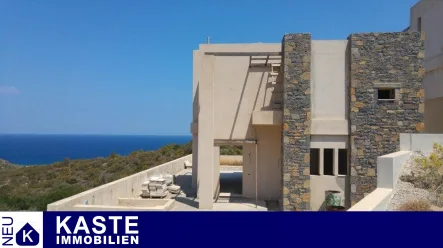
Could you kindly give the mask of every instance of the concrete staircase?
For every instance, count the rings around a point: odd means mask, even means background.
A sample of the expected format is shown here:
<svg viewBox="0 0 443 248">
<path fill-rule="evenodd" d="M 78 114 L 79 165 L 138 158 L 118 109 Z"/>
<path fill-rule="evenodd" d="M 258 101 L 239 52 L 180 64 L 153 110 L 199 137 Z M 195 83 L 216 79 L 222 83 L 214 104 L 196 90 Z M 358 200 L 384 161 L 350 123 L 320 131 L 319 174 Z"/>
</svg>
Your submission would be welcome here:
<svg viewBox="0 0 443 248">
<path fill-rule="evenodd" d="M 281 67 L 281 56 L 275 56 L 271 58 L 270 56 L 264 57 L 259 57 L 251 58 L 250 63 L 250 67 L 266 67 L 267 74 L 266 89 L 269 94 L 269 89 L 271 89 L 271 98 L 268 106 L 267 106 L 261 110 L 255 111 L 253 112 L 252 125 L 269 126 L 281 125 L 283 117 L 283 89 Z"/>
<path fill-rule="evenodd" d="M 273 88 L 271 100 L 271 106 L 273 110 L 282 110 L 283 91 L 282 78 L 281 80 L 280 68 L 281 64 L 279 63 L 272 63 L 271 66 L 271 70 L 269 74 L 269 80 L 268 82 L 269 86 Z"/>
</svg>

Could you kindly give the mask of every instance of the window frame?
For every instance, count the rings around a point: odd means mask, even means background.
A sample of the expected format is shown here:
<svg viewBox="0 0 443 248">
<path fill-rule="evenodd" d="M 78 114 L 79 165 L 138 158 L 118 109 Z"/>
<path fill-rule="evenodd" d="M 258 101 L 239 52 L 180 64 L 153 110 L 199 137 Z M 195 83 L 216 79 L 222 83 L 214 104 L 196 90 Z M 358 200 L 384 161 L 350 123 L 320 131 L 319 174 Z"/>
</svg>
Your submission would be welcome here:
<svg viewBox="0 0 443 248">
<path fill-rule="evenodd" d="M 396 100 L 396 89 L 394 88 L 377 88 L 377 99 L 378 101 L 387 102 L 391 101 L 392 102 Z M 380 91 L 389 91 L 390 98 L 380 98 Z"/>
</svg>

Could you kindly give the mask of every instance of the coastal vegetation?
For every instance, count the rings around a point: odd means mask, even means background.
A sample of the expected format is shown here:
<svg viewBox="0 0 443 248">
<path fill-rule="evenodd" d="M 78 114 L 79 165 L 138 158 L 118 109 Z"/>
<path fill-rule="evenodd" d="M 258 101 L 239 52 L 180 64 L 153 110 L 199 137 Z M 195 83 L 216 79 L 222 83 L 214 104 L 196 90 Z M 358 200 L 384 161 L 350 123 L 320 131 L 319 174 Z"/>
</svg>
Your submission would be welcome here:
<svg viewBox="0 0 443 248">
<path fill-rule="evenodd" d="M 243 154 L 243 150 L 242 146 L 225 145 L 221 145 L 223 146 L 220 146 L 220 155 L 241 155 Z"/>
<path fill-rule="evenodd" d="M 48 204 L 87 190 L 113 181 L 173 160 L 192 153 L 192 142 L 183 145 L 171 144 L 163 147 L 155 151 L 135 151 L 126 156 L 122 156 L 112 152 L 108 157 L 102 157 L 90 159 L 78 160 L 71 160 L 67 157 L 62 161 L 47 165 L 31 166 L 22 166 L 14 165 L 4 160 L 0 160 L 0 211 L 17 211 L 21 210 L 34 211 L 45 211 Z M 237 155 L 242 152 L 240 147 L 221 147 L 221 153 L 225 155 Z"/>
<path fill-rule="evenodd" d="M 184 145 L 171 144 L 154 151 L 135 151 L 127 156 L 121 156 L 115 153 L 110 154 L 108 157 L 101 157 L 92 159 L 78 160 L 71 160 L 67 158 L 62 161 L 48 165 L 34 166 L 21 166 L 13 165 L 5 160 L 0 160 L 0 211 L 7 211 L 29 210 L 40 211 L 46 210 L 47 203 L 48 204 L 98 186 L 170 161 L 192 153 L 192 146 L 190 142 Z"/>
</svg>

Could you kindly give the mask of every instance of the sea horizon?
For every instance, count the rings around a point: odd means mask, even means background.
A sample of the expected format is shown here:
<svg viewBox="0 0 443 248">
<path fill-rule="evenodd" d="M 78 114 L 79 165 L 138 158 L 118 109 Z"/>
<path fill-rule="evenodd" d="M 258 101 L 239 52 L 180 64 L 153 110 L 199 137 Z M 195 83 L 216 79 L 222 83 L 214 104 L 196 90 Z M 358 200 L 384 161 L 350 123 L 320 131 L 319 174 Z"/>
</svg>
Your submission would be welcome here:
<svg viewBox="0 0 443 248">
<path fill-rule="evenodd" d="M 183 134 L 169 134 L 165 135 L 157 134 L 83 134 L 55 133 L 48 133 L 44 134 L 40 133 L 0 133 L 0 136 L 6 135 L 4 136 L 11 135 L 34 135 L 39 136 L 37 135 L 47 136 L 52 135 L 75 136 L 187 136 L 191 137 L 193 135 Z"/>
<path fill-rule="evenodd" d="M 177 144 L 181 145 L 187 143 L 192 139 L 192 135 L 160 135 L 138 134 L 44 134 L 4 133 L 0 135 L 0 158 L 17 165 L 45 165 L 64 160 L 65 158 L 74 159 L 90 159 L 98 157 L 106 157 L 113 153 L 125 156 L 129 155 L 131 152 L 139 150 L 148 151 L 156 150 L 169 144 Z"/>
</svg>

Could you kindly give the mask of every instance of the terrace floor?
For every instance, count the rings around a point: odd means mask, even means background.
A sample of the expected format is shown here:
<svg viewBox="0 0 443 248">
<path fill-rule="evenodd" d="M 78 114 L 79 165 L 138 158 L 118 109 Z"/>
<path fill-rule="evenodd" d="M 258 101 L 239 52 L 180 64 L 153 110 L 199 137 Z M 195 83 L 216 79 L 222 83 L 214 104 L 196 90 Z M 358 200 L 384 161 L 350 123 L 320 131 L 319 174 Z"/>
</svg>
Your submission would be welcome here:
<svg viewBox="0 0 443 248">
<path fill-rule="evenodd" d="M 242 166 L 220 166 L 220 193 L 219 197 L 214 204 L 212 211 L 268 211 L 268 204 L 264 201 L 259 200 L 242 198 L 241 196 L 242 186 Z M 191 169 L 186 169 L 176 174 L 176 182 L 174 183 L 181 187 L 182 193 L 177 195 L 168 194 L 167 198 L 175 199 L 175 204 L 172 211 L 202 211 L 198 209 L 198 200 L 196 197 L 196 190 L 192 188 L 192 173 Z"/>
</svg>

